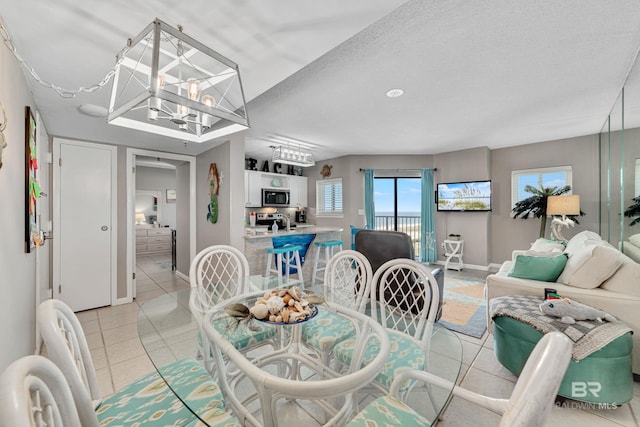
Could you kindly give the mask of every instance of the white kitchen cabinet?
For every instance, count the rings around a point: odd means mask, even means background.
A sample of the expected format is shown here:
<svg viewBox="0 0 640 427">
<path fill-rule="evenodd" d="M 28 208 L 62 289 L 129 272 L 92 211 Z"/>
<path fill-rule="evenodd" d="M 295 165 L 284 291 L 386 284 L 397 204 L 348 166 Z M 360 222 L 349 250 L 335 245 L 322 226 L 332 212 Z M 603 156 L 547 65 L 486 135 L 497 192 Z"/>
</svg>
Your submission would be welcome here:
<svg viewBox="0 0 640 427">
<path fill-rule="evenodd" d="M 308 207 L 308 178 L 301 176 L 289 176 L 290 190 L 290 207 Z"/>
<path fill-rule="evenodd" d="M 245 207 L 262 207 L 262 172 L 257 171 L 245 170 Z"/>
</svg>

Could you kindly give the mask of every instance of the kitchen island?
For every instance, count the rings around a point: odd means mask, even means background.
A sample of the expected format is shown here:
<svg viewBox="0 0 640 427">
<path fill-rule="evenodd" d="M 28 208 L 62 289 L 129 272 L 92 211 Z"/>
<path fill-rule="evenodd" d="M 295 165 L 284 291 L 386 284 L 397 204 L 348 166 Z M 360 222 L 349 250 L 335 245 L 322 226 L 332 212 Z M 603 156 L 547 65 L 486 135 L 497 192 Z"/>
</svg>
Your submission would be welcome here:
<svg viewBox="0 0 640 427">
<path fill-rule="evenodd" d="M 293 236 L 305 234 L 315 235 L 315 239 L 311 243 L 304 260 L 302 269 L 304 279 L 310 282 L 313 270 L 313 263 L 315 259 L 315 255 L 318 248 L 313 244 L 315 241 L 340 240 L 343 228 L 308 226 L 298 226 L 290 231 L 284 230 L 280 230 L 275 233 L 268 231 L 255 231 L 255 229 L 247 228 L 245 235 L 245 255 L 249 263 L 250 271 L 250 275 L 265 275 L 266 267 L 266 249 L 273 246 L 272 238 L 278 236 Z"/>
</svg>

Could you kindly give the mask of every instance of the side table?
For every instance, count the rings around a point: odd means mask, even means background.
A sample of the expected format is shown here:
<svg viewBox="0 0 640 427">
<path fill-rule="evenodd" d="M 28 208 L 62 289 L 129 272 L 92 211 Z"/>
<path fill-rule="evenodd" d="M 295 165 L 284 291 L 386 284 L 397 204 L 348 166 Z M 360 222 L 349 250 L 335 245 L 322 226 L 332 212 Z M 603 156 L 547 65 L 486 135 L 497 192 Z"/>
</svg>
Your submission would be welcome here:
<svg viewBox="0 0 640 427">
<path fill-rule="evenodd" d="M 463 267 L 463 260 L 462 258 L 463 254 L 464 240 L 450 240 L 446 239 L 448 240 L 444 240 L 446 261 L 445 262 L 445 269 L 454 269 L 460 271 Z"/>
</svg>

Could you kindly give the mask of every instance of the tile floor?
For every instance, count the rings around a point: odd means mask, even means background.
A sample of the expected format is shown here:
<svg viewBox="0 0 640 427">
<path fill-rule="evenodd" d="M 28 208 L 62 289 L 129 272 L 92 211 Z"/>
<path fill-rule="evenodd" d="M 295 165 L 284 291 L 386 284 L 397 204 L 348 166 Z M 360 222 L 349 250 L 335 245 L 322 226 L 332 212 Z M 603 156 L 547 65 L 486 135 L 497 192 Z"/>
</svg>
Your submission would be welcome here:
<svg viewBox="0 0 640 427">
<path fill-rule="evenodd" d="M 146 372 L 153 370 L 153 366 L 147 357 L 137 335 L 137 315 L 139 306 L 148 300 L 163 293 L 188 288 L 189 284 L 171 271 L 169 257 L 165 256 L 138 257 L 137 274 L 137 297 L 134 303 L 79 312 L 78 316 L 83 326 L 92 354 L 102 395 L 107 396 Z M 480 393 L 496 397 L 509 397 L 517 378 L 500 365 L 493 355 L 491 335 L 486 334 L 478 339 L 459 334 L 463 347 L 463 363 L 458 382 L 464 387 Z M 634 386 L 634 397 L 631 402 L 613 410 L 592 408 L 558 407 L 554 408 L 547 426 L 573 427 L 640 426 L 640 383 L 636 382 Z M 442 427 L 465 426 L 497 426 L 500 418 L 491 412 L 477 407 L 458 398 L 453 398 L 438 424 Z M 446 274 L 464 277 L 485 277 L 486 273 L 464 269 L 461 273 L 447 270 Z"/>
</svg>

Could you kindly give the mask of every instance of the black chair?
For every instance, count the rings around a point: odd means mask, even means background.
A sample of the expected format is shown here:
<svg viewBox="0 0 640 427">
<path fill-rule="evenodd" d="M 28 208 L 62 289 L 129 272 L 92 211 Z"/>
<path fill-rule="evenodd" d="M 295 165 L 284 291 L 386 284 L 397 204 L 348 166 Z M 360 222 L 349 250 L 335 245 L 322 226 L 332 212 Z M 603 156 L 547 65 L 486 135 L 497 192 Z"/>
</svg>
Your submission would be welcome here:
<svg viewBox="0 0 640 427">
<path fill-rule="evenodd" d="M 355 235 L 355 250 L 361 253 L 367 258 L 370 263 L 374 274 L 381 265 L 390 260 L 400 258 L 414 259 L 414 255 L 413 244 L 409 235 L 403 232 L 380 230 L 360 230 Z M 439 267 L 430 271 L 438 283 L 439 297 L 438 312 L 436 318 L 437 321 L 441 316 L 443 300 L 444 276 L 444 271 Z"/>
</svg>

